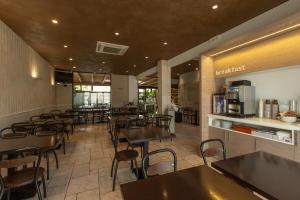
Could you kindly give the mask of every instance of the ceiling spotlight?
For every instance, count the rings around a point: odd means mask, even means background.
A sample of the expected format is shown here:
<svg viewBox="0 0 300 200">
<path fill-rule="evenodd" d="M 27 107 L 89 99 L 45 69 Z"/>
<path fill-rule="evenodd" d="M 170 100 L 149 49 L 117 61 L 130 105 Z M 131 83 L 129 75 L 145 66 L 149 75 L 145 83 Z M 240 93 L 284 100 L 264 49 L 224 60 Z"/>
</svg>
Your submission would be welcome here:
<svg viewBox="0 0 300 200">
<path fill-rule="evenodd" d="M 69 61 L 72 61 L 73 59 L 74 58 L 69 58 Z"/>
<path fill-rule="evenodd" d="M 190 62 L 188 65 L 189 66 L 191 66 Z"/>
<path fill-rule="evenodd" d="M 145 55 L 145 59 L 148 59 L 150 57 L 146 56 Z"/>
<path fill-rule="evenodd" d="M 73 66 L 73 69 L 76 69 L 76 66 Z"/>
<path fill-rule="evenodd" d="M 117 36 L 119 35 L 119 32 L 117 32 L 113 33 Z"/>
<path fill-rule="evenodd" d="M 165 42 L 162 44 L 166 45 L 169 43 Z"/>
<path fill-rule="evenodd" d="M 179 72 L 178 74 L 177 72 L 177 76 L 180 76 Z"/>
<path fill-rule="evenodd" d="M 51 20 L 53 24 L 58 24 L 58 20 L 54 19 Z"/>
<path fill-rule="evenodd" d="M 134 63 L 133 67 L 136 68 L 136 65 Z"/>
<path fill-rule="evenodd" d="M 102 64 L 106 64 L 106 62 L 104 61 L 102 61 Z"/>
<path fill-rule="evenodd" d="M 64 47 L 65 48 L 67 48 L 69 46 L 65 44 Z"/>
<path fill-rule="evenodd" d="M 100 68 L 99 71 L 102 71 L 102 68 Z"/>
<path fill-rule="evenodd" d="M 126 74 L 127 73 L 130 71 L 126 70 Z"/>
<path fill-rule="evenodd" d="M 198 68 L 195 68 L 196 71 L 198 71 Z"/>
<path fill-rule="evenodd" d="M 214 10 L 218 8 L 218 5 L 214 5 L 213 4 L 212 9 L 214 9 Z"/>
</svg>

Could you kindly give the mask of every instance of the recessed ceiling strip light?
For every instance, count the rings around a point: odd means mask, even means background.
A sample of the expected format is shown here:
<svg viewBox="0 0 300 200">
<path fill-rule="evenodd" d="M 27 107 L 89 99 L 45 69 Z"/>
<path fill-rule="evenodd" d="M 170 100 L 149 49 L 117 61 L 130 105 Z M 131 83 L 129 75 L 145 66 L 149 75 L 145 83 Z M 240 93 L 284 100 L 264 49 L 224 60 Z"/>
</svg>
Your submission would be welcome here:
<svg viewBox="0 0 300 200">
<path fill-rule="evenodd" d="M 284 33 L 288 31 L 294 30 L 300 27 L 300 24 L 296 24 L 296 25 L 291 26 L 287 28 L 274 32 L 263 36 L 249 41 L 238 45 L 227 49 L 210 55 L 212 57 L 220 55 L 234 50 L 248 45 L 251 44 L 258 42 L 262 40 L 267 39 L 274 36 Z"/>
</svg>

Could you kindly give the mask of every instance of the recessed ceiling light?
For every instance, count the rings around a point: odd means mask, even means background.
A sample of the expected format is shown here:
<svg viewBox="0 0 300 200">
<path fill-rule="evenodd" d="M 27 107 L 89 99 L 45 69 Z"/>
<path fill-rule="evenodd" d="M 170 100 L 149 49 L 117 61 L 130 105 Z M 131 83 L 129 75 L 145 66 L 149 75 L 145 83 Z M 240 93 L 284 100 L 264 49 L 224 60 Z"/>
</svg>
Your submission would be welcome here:
<svg viewBox="0 0 300 200">
<path fill-rule="evenodd" d="M 198 68 L 195 68 L 196 71 L 198 71 Z"/>
<path fill-rule="evenodd" d="M 119 32 L 117 32 L 113 33 L 117 36 L 119 35 Z"/>
<path fill-rule="evenodd" d="M 65 43 L 64 48 L 68 48 L 68 44 L 67 46 Z"/>
<path fill-rule="evenodd" d="M 214 5 L 213 4 L 212 9 L 214 9 L 214 10 L 218 8 L 218 5 Z"/>
<path fill-rule="evenodd" d="M 73 69 L 76 69 L 76 66 L 73 66 Z"/>
<path fill-rule="evenodd" d="M 166 45 L 169 43 L 165 42 L 162 44 Z"/>
<path fill-rule="evenodd" d="M 69 58 L 69 61 L 72 61 L 73 59 L 74 58 Z"/>
<path fill-rule="evenodd" d="M 102 61 L 102 64 L 106 64 L 106 62 L 104 61 Z"/>
<path fill-rule="evenodd" d="M 190 62 L 188 65 L 189 66 L 191 66 Z"/>
<path fill-rule="evenodd" d="M 177 72 L 177 76 L 180 76 L 179 72 L 178 74 Z"/>
<path fill-rule="evenodd" d="M 130 71 L 126 70 L 126 74 L 127 73 Z"/>
<path fill-rule="evenodd" d="M 54 19 L 51 20 L 53 24 L 58 24 L 58 20 Z"/>
<path fill-rule="evenodd" d="M 102 71 L 102 68 L 99 68 L 99 71 Z"/>
<path fill-rule="evenodd" d="M 145 55 L 145 59 L 148 59 L 150 57 L 146 56 Z"/>
<path fill-rule="evenodd" d="M 136 68 L 136 65 L 134 63 L 133 67 Z"/>
</svg>

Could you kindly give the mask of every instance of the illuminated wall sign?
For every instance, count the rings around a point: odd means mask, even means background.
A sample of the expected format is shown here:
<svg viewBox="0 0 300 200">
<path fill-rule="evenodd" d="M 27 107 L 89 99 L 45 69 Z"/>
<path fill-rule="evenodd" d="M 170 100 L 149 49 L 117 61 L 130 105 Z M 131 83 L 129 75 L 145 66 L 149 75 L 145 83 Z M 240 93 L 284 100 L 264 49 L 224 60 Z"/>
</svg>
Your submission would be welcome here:
<svg viewBox="0 0 300 200">
<path fill-rule="evenodd" d="M 245 71 L 246 71 L 246 66 L 244 65 L 236 67 L 229 67 L 225 69 L 220 70 L 216 70 L 215 73 L 216 76 L 228 75 L 234 73 Z"/>
</svg>

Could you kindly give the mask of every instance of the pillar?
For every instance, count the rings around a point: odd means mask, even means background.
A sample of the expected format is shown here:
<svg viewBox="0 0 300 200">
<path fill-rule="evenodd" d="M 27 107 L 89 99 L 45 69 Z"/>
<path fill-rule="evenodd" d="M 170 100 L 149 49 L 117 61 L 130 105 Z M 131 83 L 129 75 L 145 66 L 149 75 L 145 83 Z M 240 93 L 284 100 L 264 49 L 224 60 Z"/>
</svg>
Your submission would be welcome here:
<svg viewBox="0 0 300 200">
<path fill-rule="evenodd" d="M 157 96 L 158 112 L 160 114 L 164 114 L 164 113 L 168 106 L 169 105 L 171 104 L 171 69 L 168 65 L 168 63 L 166 60 L 162 60 L 158 62 L 157 72 L 158 74 L 158 92 Z"/>
</svg>

